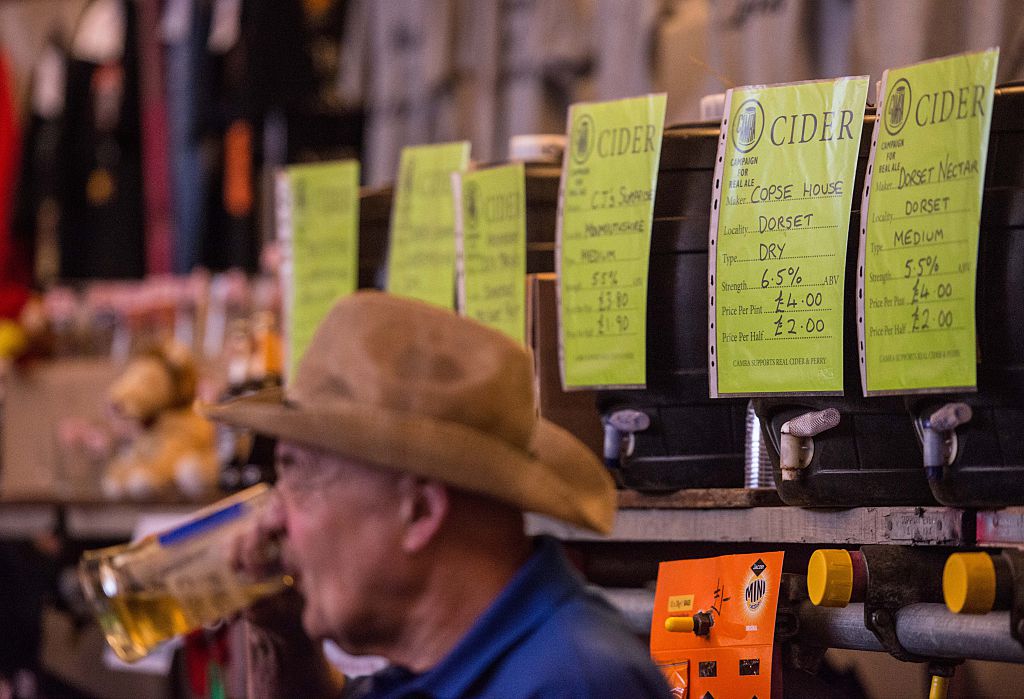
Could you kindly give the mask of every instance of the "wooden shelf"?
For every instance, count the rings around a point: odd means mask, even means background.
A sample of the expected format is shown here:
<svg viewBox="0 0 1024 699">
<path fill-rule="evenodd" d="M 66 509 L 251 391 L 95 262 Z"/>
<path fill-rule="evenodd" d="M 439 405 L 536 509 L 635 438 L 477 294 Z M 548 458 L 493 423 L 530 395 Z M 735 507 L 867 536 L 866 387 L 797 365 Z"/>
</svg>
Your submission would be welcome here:
<svg viewBox="0 0 1024 699">
<path fill-rule="evenodd" d="M 973 514 L 954 508 L 932 507 L 874 507 L 828 510 L 781 506 L 743 509 L 665 509 L 631 508 L 620 509 L 613 533 L 607 538 L 540 516 L 528 516 L 528 530 L 534 534 L 544 533 L 569 541 L 670 542 L 743 542 L 833 544 L 849 545 L 881 543 L 954 546 L 973 543 Z"/>
<path fill-rule="evenodd" d="M 620 509 L 613 534 L 606 538 L 536 514 L 527 517 L 528 532 L 548 534 L 570 541 L 774 543 L 794 543 L 851 545 L 877 543 L 954 546 L 975 544 L 975 520 L 980 542 L 991 544 L 1024 543 L 1024 507 L 982 512 L 942 507 L 871 507 L 844 509 L 814 509 L 782 506 L 771 492 L 732 490 L 683 491 L 665 495 L 645 495 L 623 491 L 620 495 Z M 129 539 L 142 516 L 182 517 L 199 509 L 204 504 L 175 502 L 117 503 L 88 501 L 60 502 L 37 499 L 0 502 L 0 538 L 22 538 L 53 530 L 62 514 L 67 533 L 74 538 Z"/>
<path fill-rule="evenodd" d="M 148 504 L 119 503 L 79 504 L 65 506 L 65 526 L 69 536 L 82 539 L 131 539 L 140 520 L 144 517 L 155 517 L 168 518 L 168 526 L 172 526 L 170 517 L 177 520 L 185 517 L 201 508 L 201 504 L 194 503 L 176 504 L 166 503 Z"/>
<path fill-rule="evenodd" d="M 29 539 L 41 533 L 53 531 L 57 524 L 59 512 L 58 507 L 52 504 L 34 503 L 5 503 L 0 506 L 0 539 Z"/>
<path fill-rule="evenodd" d="M 185 502 L 115 502 L 91 500 L 57 500 L 40 496 L 0 500 L 0 539 L 25 539 L 41 533 L 54 531 L 62 515 L 64 528 L 69 537 L 81 539 L 119 539 L 128 540 L 133 535 L 140 518 L 150 516 L 173 518 L 181 518 L 200 509 L 207 503 Z"/>
<path fill-rule="evenodd" d="M 978 511 L 976 515 L 977 543 L 982 546 L 1006 546 L 1019 548 L 1024 546 L 1024 507 L 1009 507 L 1003 509 Z"/>
<path fill-rule="evenodd" d="M 774 488 L 749 489 L 745 488 L 718 488 L 714 489 L 690 489 L 661 494 L 642 493 L 631 490 L 618 490 L 618 502 L 620 509 L 703 509 L 767 507 L 779 506 L 783 504 Z"/>
</svg>

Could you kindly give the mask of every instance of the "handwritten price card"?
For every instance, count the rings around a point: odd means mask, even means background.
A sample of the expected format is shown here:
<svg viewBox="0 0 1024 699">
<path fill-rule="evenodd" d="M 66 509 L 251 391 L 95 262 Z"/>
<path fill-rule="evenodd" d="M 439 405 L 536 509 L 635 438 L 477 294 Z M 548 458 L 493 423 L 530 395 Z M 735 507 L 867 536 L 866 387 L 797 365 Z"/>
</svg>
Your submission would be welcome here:
<svg viewBox="0 0 1024 699">
<path fill-rule="evenodd" d="M 975 288 L 980 215 L 998 50 L 994 49 L 919 64 L 884 72 L 862 212 L 858 275 L 858 326 L 862 384 L 865 395 L 963 390 L 976 388 Z"/>
<path fill-rule="evenodd" d="M 456 229 L 459 308 L 462 313 L 525 343 L 526 239 L 525 210 L 525 177 L 523 164 L 517 164 L 452 175 L 456 196 Z"/>
<path fill-rule="evenodd" d="M 652 216 L 666 102 L 665 94 L 609 102 L 574 104 L 568 112 L 570 150 L 563 163 L 557 241 L 560 282 L 560 354 L 563 388 L 567 389 L 602 386 L 643 386 L 646 382 L 646 294 Z"/>
<path fill-rule="evenodd" d="M 785 394 L 842 394 L 844 273 L 856 161 L 860 142 L 868 79 L 860 77 L 767 87 L 761 85 L 728 91 L 716 166 L 710 230 L 709 265 L 709 368 L 711 396 Z"/>
<path fill-rule="evenodd" d="M 289 376 L 293 373 L 320 322 L 338 298 L 356 290 L 358 269 L 359 165 L 356 160 L 287 167 L 278 177 L 280 237 L 284 243 L 285 271 L 287 357 Z"/>
<path fill-rule="evenodd" d="M 392 293 L 419 299 L 449 309 L 454 308 L 455 278 L 454 204 L 450 177 L 452 172 L 465 170 L 468 164 L 470 149 L 468 141 L 403 148 L 392 212 L 388 264 L 387 289 Z"/>
</svg>

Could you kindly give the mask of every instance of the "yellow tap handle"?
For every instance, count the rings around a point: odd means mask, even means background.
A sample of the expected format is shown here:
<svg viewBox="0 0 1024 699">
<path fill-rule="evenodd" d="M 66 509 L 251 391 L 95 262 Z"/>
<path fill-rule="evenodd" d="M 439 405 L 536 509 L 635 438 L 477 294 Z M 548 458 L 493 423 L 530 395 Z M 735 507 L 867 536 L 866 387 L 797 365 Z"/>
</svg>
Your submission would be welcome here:
<svg viewBox="0 0 1024 699">
<path fill-rule="evenodd" d="M 995 604 L 997 592 L 997 574 L 992 557 L 986 552 L 963 552 L 951 554 L 944 567 L 942 582 L 944 597 L 947 606 L 954 614 L 985 614 L 992 610 Z"/>
<path fill-rule="evenodd" d="M 854 579 L 854 569 L 850 553 L 842 549 L 819 549 L 814 551 L 809 561 L 807 571 L 807 583 L 809 598 L 814 605 L 825 607 L 845 607 L 851 602 Z"/>
<path fill-rule="evenodd" d="M 694 620 L 692 616 L 671 616 L 666 618 L 665 623 L 665 629 L 670 632 L 687 633 L 692 633 L 694 630 Z"/>
<path fill-rule="evenodd" d="M 948 692 L 948 688 L 949 678 L 933 675 L 931 679 L 931 682 L 929 694 L 929 699 L 946 699 Z"/>
</svg>

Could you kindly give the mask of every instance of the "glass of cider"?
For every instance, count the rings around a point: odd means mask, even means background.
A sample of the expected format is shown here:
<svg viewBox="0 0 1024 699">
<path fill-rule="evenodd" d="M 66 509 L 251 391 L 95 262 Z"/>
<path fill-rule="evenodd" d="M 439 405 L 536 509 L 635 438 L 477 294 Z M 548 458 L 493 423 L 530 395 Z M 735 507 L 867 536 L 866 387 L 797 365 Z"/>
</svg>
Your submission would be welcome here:
<svg viewBox="0 0 1024 699">
<path fill-rule="evenodd" d="M 273 496 L 272 490 L 267 484 L 258 484 L 201 510 L 183 524 L 158 534 L 153 534 L 134 542 L 85 552 L 78 565 L 80 583 L 110 646 L 121 659 L 131 663 L 145 656 L 165 641 L 232 615 L 262 598 L 283 590 L 292 581 L 277 565 L 268 567 L 277 571 L 258 580 L 237 569 L 231 559 L 235 541 L 252 527 Z"/>
</svg>

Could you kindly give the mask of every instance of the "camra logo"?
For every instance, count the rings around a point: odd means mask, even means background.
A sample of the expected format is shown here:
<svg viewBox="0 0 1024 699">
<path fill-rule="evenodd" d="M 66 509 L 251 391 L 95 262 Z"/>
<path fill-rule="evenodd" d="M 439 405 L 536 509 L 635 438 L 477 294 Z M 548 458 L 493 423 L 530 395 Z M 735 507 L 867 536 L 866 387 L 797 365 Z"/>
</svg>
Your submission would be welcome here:
<svg viewBox="0 0 1024 699">
<path fill-rule="evenodd" d="M 884 118 L 886 130 L 889 134 L 895 136 L 902 130 L 908 120 L 912 101 L 912 96 L 910 84 L 904 77 L 894 83 L 886 98 L 884 113 Z"/>
<path fill-rule="evenodd" d="M 764 130 L 765 118 L 763 107 L 757 99 L 746 99 L 733 114 L 733 143 L 736 150 L 742 153 L 747 153 L 754 149 L 760 140 Z"/>
<path fill-rule="evenodd" d="M 595 128 L 594 121 L 591 115 L 587 114 L 582 114 L 576 120 L 573 126 L 573 141 L 572 146 L 573 160 L 579 165 L 585 164 L 589 158 L 595 142 Z"/>
<path fill-rule="evenodd" d="M 478 186 L 475 182 L 471 182 L 466 185 L 465 192 L 465 206 L 466 222 L 470 228 L 476 229 L 478 218 Z"/>
</svg>

